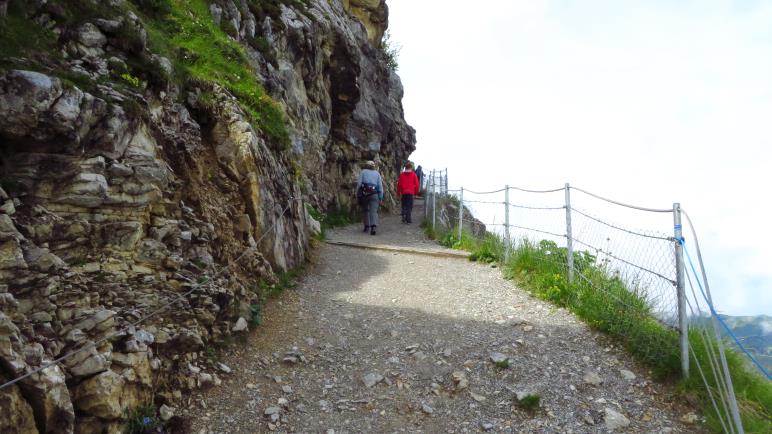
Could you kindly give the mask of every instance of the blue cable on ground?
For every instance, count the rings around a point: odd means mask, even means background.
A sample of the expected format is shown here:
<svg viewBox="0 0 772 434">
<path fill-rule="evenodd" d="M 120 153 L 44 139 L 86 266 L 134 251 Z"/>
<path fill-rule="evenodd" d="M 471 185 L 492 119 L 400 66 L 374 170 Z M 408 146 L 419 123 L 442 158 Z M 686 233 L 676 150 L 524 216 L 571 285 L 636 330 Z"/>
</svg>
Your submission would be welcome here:
<svg viewBox="0 0 772 434">
<path fill-rule="evenodd" d="M 681 245 L 682 245 L 693 274 L 703 297 L 708 305 L 713 316 L 718 319 L 719 323 L 720 323 L 742 352 L 744 352 L 765 376 L 768 380 L 772 380 L 772 376 L 742 344 L 724 321 L 715 310 L 713 305 L 708 298 L 705 292 L 693 262 L 687 248 L 683 238 L 678 240 Z"/>
</svg>

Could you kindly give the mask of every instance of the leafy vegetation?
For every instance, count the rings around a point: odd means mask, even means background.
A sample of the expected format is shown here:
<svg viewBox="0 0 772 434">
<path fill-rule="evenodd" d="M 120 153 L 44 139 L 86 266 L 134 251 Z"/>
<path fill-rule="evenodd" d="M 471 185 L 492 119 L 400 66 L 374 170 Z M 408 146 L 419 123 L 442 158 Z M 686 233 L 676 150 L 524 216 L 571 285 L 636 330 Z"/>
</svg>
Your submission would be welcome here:
<svg viewBox="0 0 772 434">
<path fill-rule="evenodd" d="M 516 399 L 518 407 L 524 410 L 532 412 L 539 408 L 541 398 L 540 395 L 533 393 L 529 393 L 523 396 L 518 399 Z"/>
<path fill-rule="evenodd" d="M 291 144 L 283 110 L 280 105 L 266 94 L 264 89 L 257 81 L 243 48 L 212 20 L 207 2 L 203 0 L 169 0 L 170 11 L 161 18 L 147 19 L 151 48 L 174 61 L 175 70 L 181 69 L 183 79 L 191 79 L 219 84 L 236 96 L 241 106 L 251 117 L 256 127 L 262 131 L 280 150 L 287 150 Z"/>
<path fill-rule="evenodd" d="M 54 49 L 57 38 L 54 33 L 29 19 L 26 13 L 26 7 L 23 2 L 16 0 L 9 3 L 7 16 L 0 18 L 0 63 L 0 67 L 8 67 L 17 65 L 15 58 L 22 56 L 30 56 L 40 52 L 48 52 Z"/>
<path fill-rule="evenodd" d="M 383 35 L 380 46 L 381 52 L 387 66 L 391 71 L 395 72 L 399 69 L 398 60 L 399 54 L 402 47 L 394 42 L 391 38 L 390 31 L 387 30 Z"/>
<path fill-rule="evenodd" d="M 153 432 L 158 428 L 164 426 L 157 414 L 156 409 L 152 404 L 146 404 L 135 409 L 128 415 L 126 428 L 125 432 L 129 434 L 143 434 Z"/>
<path fill-rule="evenodd" d="M 567 250 L 546 239 L 536 243 L 524 241 L 512 247 L 508 261 L 504 261 L 504 242 L 500 237 L 489 233 L 477 240 L 464 232 L 459 240 L 456 232 L 437 233 L 431 224 L 424 224 L 425 231 L 447 247 L 470 251 L 474 259 L 500 263 L 504 276 L 517 281 L 520 286 L 538 297 L 571 310 L 593 327 L 615 338 L 632 354 L 647 365 L 660 380 L 678 381 L 678 386 L 682 393 L 696 395 L 701 402 L 709 427 L 720 433 L 721 426 L 712 406 L 707 389 L 692 362 L 692 374 L 687 380 L 680 380 L 679 336 L 677 331 L 665 326 L 655 318 L 643 291 L 629 287 L 593 255 L 587 252 L 574 252 L 574 269 L 584 277 L 568 282 L 566 266 Z M 743 355 L 727 348 L 727 359 L 746 433 L 772 433 L 772 384 L 750 368 Z M 714 382 L 705 342 L 695 329 L 689 335 L 691 346 L 708 380 L 710 389 L 714 396 L 718 394 L 718 386 Z"/>
<path fill-rule="evenodd" d="M 346 226 L 353 223 L 355 221 L 351 210 L 343 208 L 330 208 L 327 213 L 323 213 L 308 204 L 307 208 L 310 215 L 321 224 L 321 232 L 319 236 L 320 239 L 325 239 L 327 231 L 333 228 Z"/>
<path fill-rule="evenodd" d="M 496 361 L 494 364 L 497 368 L 502 369 L 507 369 L 511 367 L 511 360 L 507 358 L 507 359 Z"/>
<path fill-rule="evenodd" d="M 250 324 L 253 326 L 259 326 L 262 322 L 262 304 L 256 303 L 250 305 Z"/>
<path fill-rule="evenodd" d="M 297 280 L 303 271 L 303 267 L 299 267 L 286 272 L 276 273 L 273 280 L 264 278 L 260 278 L 252 291 L 259 296 L 259 302 L 250 305 L 250 325 L 257 326 L 262 323 L 262 308 L 267 300 L 278 296 L 286 290 L 293 288 L 297 285 Z"/>
</svg>

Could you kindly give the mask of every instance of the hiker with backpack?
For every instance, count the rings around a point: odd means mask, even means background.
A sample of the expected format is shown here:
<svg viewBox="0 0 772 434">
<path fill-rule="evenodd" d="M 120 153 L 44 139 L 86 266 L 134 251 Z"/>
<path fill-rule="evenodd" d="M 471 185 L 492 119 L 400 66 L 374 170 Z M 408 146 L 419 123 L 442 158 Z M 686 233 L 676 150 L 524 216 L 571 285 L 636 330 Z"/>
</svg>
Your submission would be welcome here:
<svg viewBox="0 0 772 434">
<path fill-rule="evenodd" d="M 405 170 L 401 172 L 397 184 L 397 195 L 401 197 L 402 223 L 411 224 L 412 222 L 412 212 L 414 197 L 419 191 L 419 180 L 417 174 L 413 170 L 413 162 L 407 162 L 405 166 Z"/>
<path fill-rule="evenodd" d="M 364 232 L 370 231 L 370 235 L 376 235 L 376 228 L 378 224 L 378 208 L 384 197 L 384 193 L 381 176 L 376 169 L 375 161 L 367 161 L 364 168 L 360 173 L 357 183 L 357 198 L 362 209 L 364 226 Z"/>
</svg>

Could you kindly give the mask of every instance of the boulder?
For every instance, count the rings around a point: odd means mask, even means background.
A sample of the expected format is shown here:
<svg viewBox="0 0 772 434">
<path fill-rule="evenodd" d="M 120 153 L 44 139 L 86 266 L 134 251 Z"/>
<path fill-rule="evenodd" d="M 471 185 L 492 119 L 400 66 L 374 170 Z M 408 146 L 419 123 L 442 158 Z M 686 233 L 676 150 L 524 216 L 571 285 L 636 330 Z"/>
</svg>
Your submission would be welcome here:
<svg viewBox="0 0 772 434">
<path fill-rule="evenodd" d="M 138 352 L 134 353 L 112 353 L 112 361 L 116 368 L 133 369 L 137 382 L 145 386 L 152 386 L 152 372 L 149 354 L 146 352 Z"/>
<path fill-rule="evenodd" d="M 20 382 L 20 387 L 32 408 L 40 432 L 50 434 L 72 432 L 75 416 L 70 394 L 65 381 L 65 375 L 59 366 L 55 365 L 28 377 Z M 45 364 L 50 360 L 44 360 Z"/>
<path fill-rule="evenodd" d="M 127 409 L 124 402 L 123 396 L 125 381 L 122 376 L 109 370 L 87 379 L 74 388 L 74 400 L 75 407 L 81 412 L 103 419 L 118 419 L 122 417 Z"/>
<path fill-rule="evenodd" d="M 110 361 L 94 347 L 90 347 L 63 361 L 63 364 L 69 374 L 76 379 L 82 378 L 106 371 L 110 366 Z"/>
<path fill-rule="evenodd" d="M 4 242 L 0 242 L 0 270 L 20 268 L 25 269 L 28 267 L 24 257 L 23 252 L 17 239 L 11 239 Z"/>
<path fill-rule="evenodd" d="M 607 429 L 611 431 L 615 431 L 626 427 L 630 425 L 630 421 L 626 417 L 620 413 L 610 408 L 605 408 L 604 413 L 604 421 Z"/>
<path fill-rule="evenodd" d="M 22 395 L 17 385 L 13 385 L 4 389 L 0 389 L 0 432 L 7 434 L 38 434 L 33 412 L 32 408 Z M 7 378 L 0 376 L 0 383 L 7 381 Z"/>
<path fill-rule="evenodd" d="M 77 35 L 78 41 L 86 47 L 91 48 L 101 48 L 106 44 L 107 40 L 106 36 L 101 32 L 97 26 L 91 23 L 85 23 L 77 29 Z"/>
<path fill-rule="evenodd" d="M 54 271 L 62 268 L 66 266 L 65 262 L 56 255 L 52 253 L 46 248 L 40 248 L 36 246 L 30 246 L 24 253 L 25 260 L 30 268 L 44 272 Z"/>
</svg>

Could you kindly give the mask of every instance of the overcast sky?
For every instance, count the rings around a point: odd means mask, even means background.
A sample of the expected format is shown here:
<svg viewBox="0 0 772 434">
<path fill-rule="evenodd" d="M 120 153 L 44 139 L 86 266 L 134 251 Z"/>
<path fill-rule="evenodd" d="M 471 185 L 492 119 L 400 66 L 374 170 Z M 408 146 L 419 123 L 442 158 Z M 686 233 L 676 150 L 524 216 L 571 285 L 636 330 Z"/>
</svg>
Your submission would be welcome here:
<svg viewBox="0 0 772 434">
<path fill-rule="evenodd" d="M 418 149 L 412 159 L 423 166 L 449 168 L 451 185 L 487 189 L 508 184 L 536 188 L 561 187 L 566 181 L 605 196 L 649 207 L 666 208 L 679 201 L 697 225 L 718 310 L 730 314 L 772 314 L 772 205 L 772 25 L 772 1 L 636 1 L 440 0 L 389 0 L 391 38 L 402 46 L 398 69 L 405 88 L 404 104 L 407 121 L 417 129 Z"/>
</svg>

